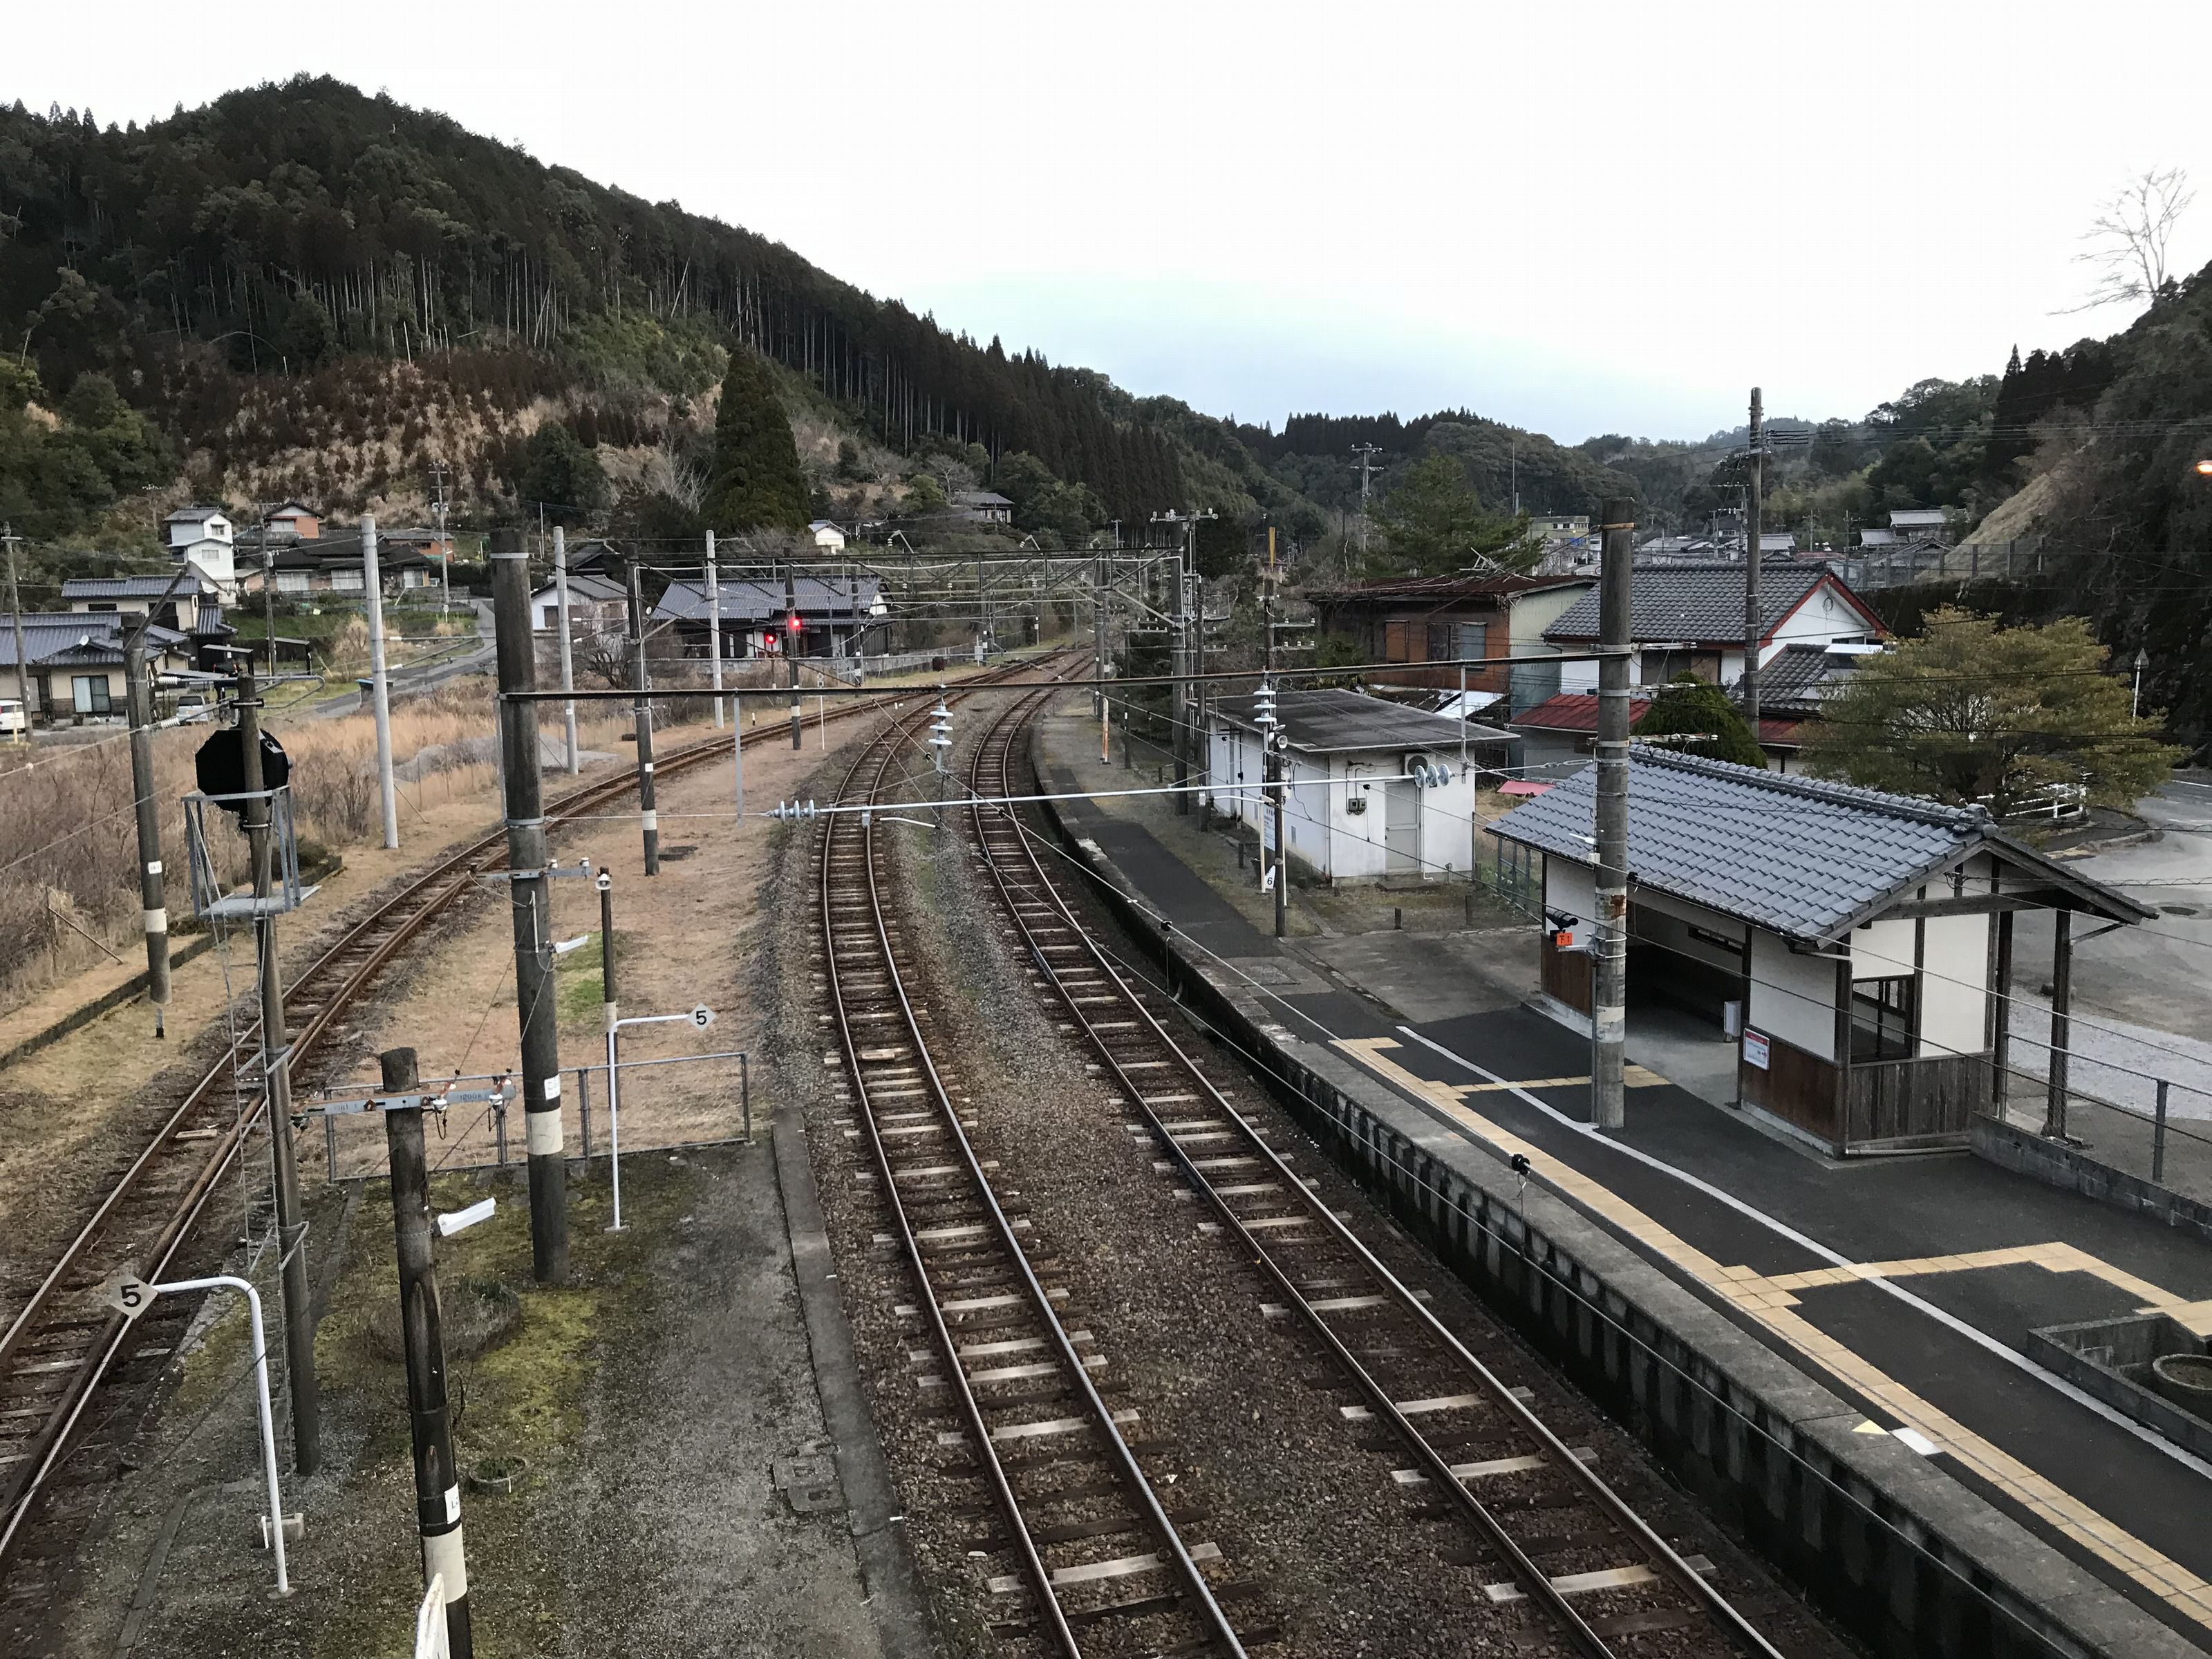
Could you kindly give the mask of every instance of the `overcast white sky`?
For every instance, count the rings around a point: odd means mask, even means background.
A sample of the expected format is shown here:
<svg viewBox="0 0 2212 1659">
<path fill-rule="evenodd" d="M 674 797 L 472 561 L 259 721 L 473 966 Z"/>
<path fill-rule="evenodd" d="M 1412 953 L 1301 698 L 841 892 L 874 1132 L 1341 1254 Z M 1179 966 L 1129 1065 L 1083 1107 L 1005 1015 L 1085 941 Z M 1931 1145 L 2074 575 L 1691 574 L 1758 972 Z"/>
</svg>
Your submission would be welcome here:
<svg viewBox="0 0 2212 1659">
<path fill-rule="evenodd" d="M 2056 345 L 2124 324 L 2124 312 L 2057 316 L 2088 280 L 2069 259 L 2100 197 L 2149 165 L 2186 166 L 2205 188 L 2173 248 L 2179 270 L 2212 259 L 2212 131 L 2198 91 L 2212 48 L 2212 7 L 2199 0 L 1935 0 L 1851 5 L 1382 3 L 804 0 L 781 4 L 382 4 L 373 12 L 263 0 L 111 1 L 13 14 L 0 95 L 143 120 L 256 81 L 325 71 L 447 114 L 599 179 L 764 232 L 845 278 L 976 334 L 1104 369 L 1127 387 L 1278 425 L 1289 410 L 1406 413 L 1459 404 L 1571 441 L 1597 431 L 1692 437 L 1737 422 L 1753 382 L 1773 413 L 1856 416 L 1916 379 L 2000 370 L 2009 346 Z"/>
</svg>

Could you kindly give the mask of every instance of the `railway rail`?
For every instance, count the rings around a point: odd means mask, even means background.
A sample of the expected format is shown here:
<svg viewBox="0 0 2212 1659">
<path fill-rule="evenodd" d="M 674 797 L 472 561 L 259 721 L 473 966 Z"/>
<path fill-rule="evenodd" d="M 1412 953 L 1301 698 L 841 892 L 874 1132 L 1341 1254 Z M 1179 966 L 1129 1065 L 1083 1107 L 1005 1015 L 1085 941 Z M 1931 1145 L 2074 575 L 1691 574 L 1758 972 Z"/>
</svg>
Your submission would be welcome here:
<svg viewBox="0 0 2212 1659">
<path fill-rule="evenodd" d="M 132 1261 L 146 1279 L 158 1279 L 190 1238 L 264 1110 L 258 1079 L 258 1015 L 234 1027 L 231 1043 L 158 1127 L 0 1332 L 0 1641 L 44 1613 L 68 1546 L 67 1528 L 54 1528 L 38 1553 L 26 1547 L 65 1486 L 95 1495 L 125 1449 L 100 1439 L 108 1424 L 136 1420 L 123 1395 L 143 1397 L 189 1325 L 198 1298 L 165 1298 L 135 1324 L 109 1313 L 94 1300 L 98 1284 L 122 1261 Z M 284 996 L 295 1074 L 376 979 L 431 922 L 506 862 L 504 828 L 470 842 L 390 896 L 295 976 Z M 571 820 L 635 791 L 629 771 L 567 793 L 547 805 L 548 822 Z M 657 758 L 661 778 L 709 763 L 730 753 L 727 732 Z M 787 728 L 766 722 L 740 735 L 747 747 L 781 743 Z M 830 720 L 860 718 L 863 704 L 829 714 Z M 1008 666 L 980 679 L 1020 671 Z"/>
<path fill-rule="evenodd" d="M 1008 807 L 987 803 L 1018 794 L 1014 749 L 1052 692 L 1010 701 L 979 738 L 969 769 L 971 825 L 1007 917 L 1068 1026 L 1156 1144 L 1158 1170 L 1183 1178 L 1269 1286 L 1267 1317 L 1298 1320 L 1356 1402 L 1339 1407 L 1347 1423 L 1384 1425 L 1405 1451 L 1393 1480 L 1437 1499 L 1470 1528 L 1498 1576 L 1483 1588 L 1492 1603 L 1528 1602 L 1587 1659 L 1642 1654 L 1730 1653 L 1778 1659 L 1777 1650 L 1708 1581 L 1710 1564 L 1677 1551 L 1426 1306 L 1352 1231 L 1270 1142 L 1264 1110 L 1206 1073 L 1156 1009 L 1151 988 L 1085 927 L 1030 831 Z"/>
<path fill-rule="evenodd" d="M 1240 1656 L 1265 1632 L 1240 1634 L 1223 1603 L 1256 1585 L 1217 1583 L 1229 1567 L 1212 1542 L 1187 1543 L 1146 1472 L 1136 1413 L 1110 1409 L 1101 1378 L 1111 1361 L 1072 1306 L 1048 1240 L 1014 1200 L 1002 1199 L 969 1134 L 973 1110 L 955 1061 L 932 1050 L 929 1015 L 908 988 L 913 975 L 886 896 L 885 842 L 893 832 L 859 813 L 830 816 L 819 841 L 819 902 L 830 1008 L 876 1183 L 920 1298 L 907 1312 L 927 1327 L 938 1374 L 922 1386 L 944 1389 L 960 1426 L 939 1437 L 953 1456 L 969 1455 L 1006 1530 L 988 1547 L 1004 1571 L 989 1576 L 991 1597 L 1022 1609 L 993 1621 L 999 1632 L 1073 1658 L 1090 1652 L 1212 1652 Z M 841 799 L 865 803 L 903 780 L 896 763 L 918 750 L 902 723 L 856 758 Z"/>
</svg>

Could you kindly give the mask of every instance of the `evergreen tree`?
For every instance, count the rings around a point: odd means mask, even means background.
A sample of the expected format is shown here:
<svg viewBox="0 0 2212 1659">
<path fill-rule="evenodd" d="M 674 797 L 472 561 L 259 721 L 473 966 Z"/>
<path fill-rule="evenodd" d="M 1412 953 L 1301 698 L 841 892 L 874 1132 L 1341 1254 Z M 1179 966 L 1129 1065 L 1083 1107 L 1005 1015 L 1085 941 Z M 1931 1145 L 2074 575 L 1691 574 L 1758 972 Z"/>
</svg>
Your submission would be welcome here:
<svg viewBox="0 0 2212 1659">
<path fill-rule="evenodd" d="M 516 489 L 526 509 L 543 506 L 547 521 L 571 527 L 592 519 L 606 506 L 609 491 L 605 472 L 595 453 L 583 446 L 563 422 L 548 420 L 531 436 L 524 453 L 524 465 Z"/>
<path fill-rule="evenodd" d="M 1469 568 L 1481 556 L 1516 570 L 1533 567 L 1542 550 L 1528 535 L 1527 516 L 1493 514 L 1483 509 L 1459 459 L 1436 454 L 1413 464 L 1401 483 L 1370 515 L 1380 538 L 1381 566 L 1389 574 L 1443 574 Z"/>
<path fill-rule="evenodd" d="M 1667 745 L 1681 752 L 1751 767 L 1765 767 L 1765 757 L 1742 713 L 1720 687 L 1685 673 L 1664 687 L 1634 725 L 1635 737 L 1648 740 L 1657 737 L 1696 735 L 1703 740 Z"/>
<path fill-rule="evenodd" d="M 705 514 L 718 531 L 736 532 L 756 529 L 802 529 L 807 522 L 808 492 L 792 433 L 769 369 L 758 356 L 742 349 L 732 353 L 717 410 L 712 474 Z"/>
<path fill-rule="evenodd" d="M 2107 651 L 2080 617 L 2063 617 L 2047 625 L 2001 629 L 1996 618 L 1944 606 L 1926 618 L 1924 635 L 1865 660 L 1823 703 L 1823 717 L 1804 729 L 1808 769 L 1869 787 L 1924 795 L 1959 804 L 1984 802 L 2000 817 L 2038 805 L 2051 785 L 2085 787 L 2087 805 L 2127 808 L 2163 782 L 2184 751 L 2161 740 L 2161 712 L 2132 710 L 2130 680 L 2109 672 Z"/>
</svg>

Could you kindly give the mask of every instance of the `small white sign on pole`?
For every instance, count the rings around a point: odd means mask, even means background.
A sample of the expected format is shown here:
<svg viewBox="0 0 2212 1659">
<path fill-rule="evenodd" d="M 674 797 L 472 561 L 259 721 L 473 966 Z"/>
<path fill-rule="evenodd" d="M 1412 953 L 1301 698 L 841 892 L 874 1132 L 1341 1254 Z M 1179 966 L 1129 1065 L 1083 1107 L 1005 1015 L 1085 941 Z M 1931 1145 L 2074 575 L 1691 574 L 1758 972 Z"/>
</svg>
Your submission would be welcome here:
<svg viewBox="0 0 2212 1659">
<path fill-rule="evenodd" d="M 1765 1035 L 1747 1028 L 1744 1032 L 1742 1041 L 1742 1055 L 1745 1061 L 1754 1068 L 1765 1071 L 1770 1069 L 1770 1049 L 1769 1040 Z"/>
</svg>

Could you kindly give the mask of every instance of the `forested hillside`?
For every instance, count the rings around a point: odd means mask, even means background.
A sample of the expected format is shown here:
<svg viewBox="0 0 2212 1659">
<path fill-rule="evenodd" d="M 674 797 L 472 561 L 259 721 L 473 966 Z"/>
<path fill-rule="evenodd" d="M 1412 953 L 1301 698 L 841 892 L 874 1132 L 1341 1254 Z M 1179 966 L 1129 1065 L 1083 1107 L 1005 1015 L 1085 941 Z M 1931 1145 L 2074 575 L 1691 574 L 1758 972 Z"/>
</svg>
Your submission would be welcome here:
<svg viewBox="0 0 2212 1659">
<path fill-rule="evenodd" d="M 954 336 L 893 300 L 876 300 L 754 234 L 603 186 L 425 112 L 322 78 L 232 94 L 146 128 L 101 129 L 89 112 L 0 111 L 0 309 L 45 386 L 64 392 L 86 371 L 101 374 L 219 471 L 238 447 L 239 418 L 271 375 L 296 382 L 354 353 L 438 365 L 477 412 L 581 382 L 620 419 L 647 392 L 697 393 L 714 380 L 711 345 L 748 345 L 794 372 L 872 436 L 903 453 L 934 435 L 995 455 L 1026 451 L 1060 478 L 1088 486 L 1111 514 L 1132 520 L 1185 495 L 1176 447 L 1152 424 L 1110 414 L 1095 377 Z"/>
</svg>

